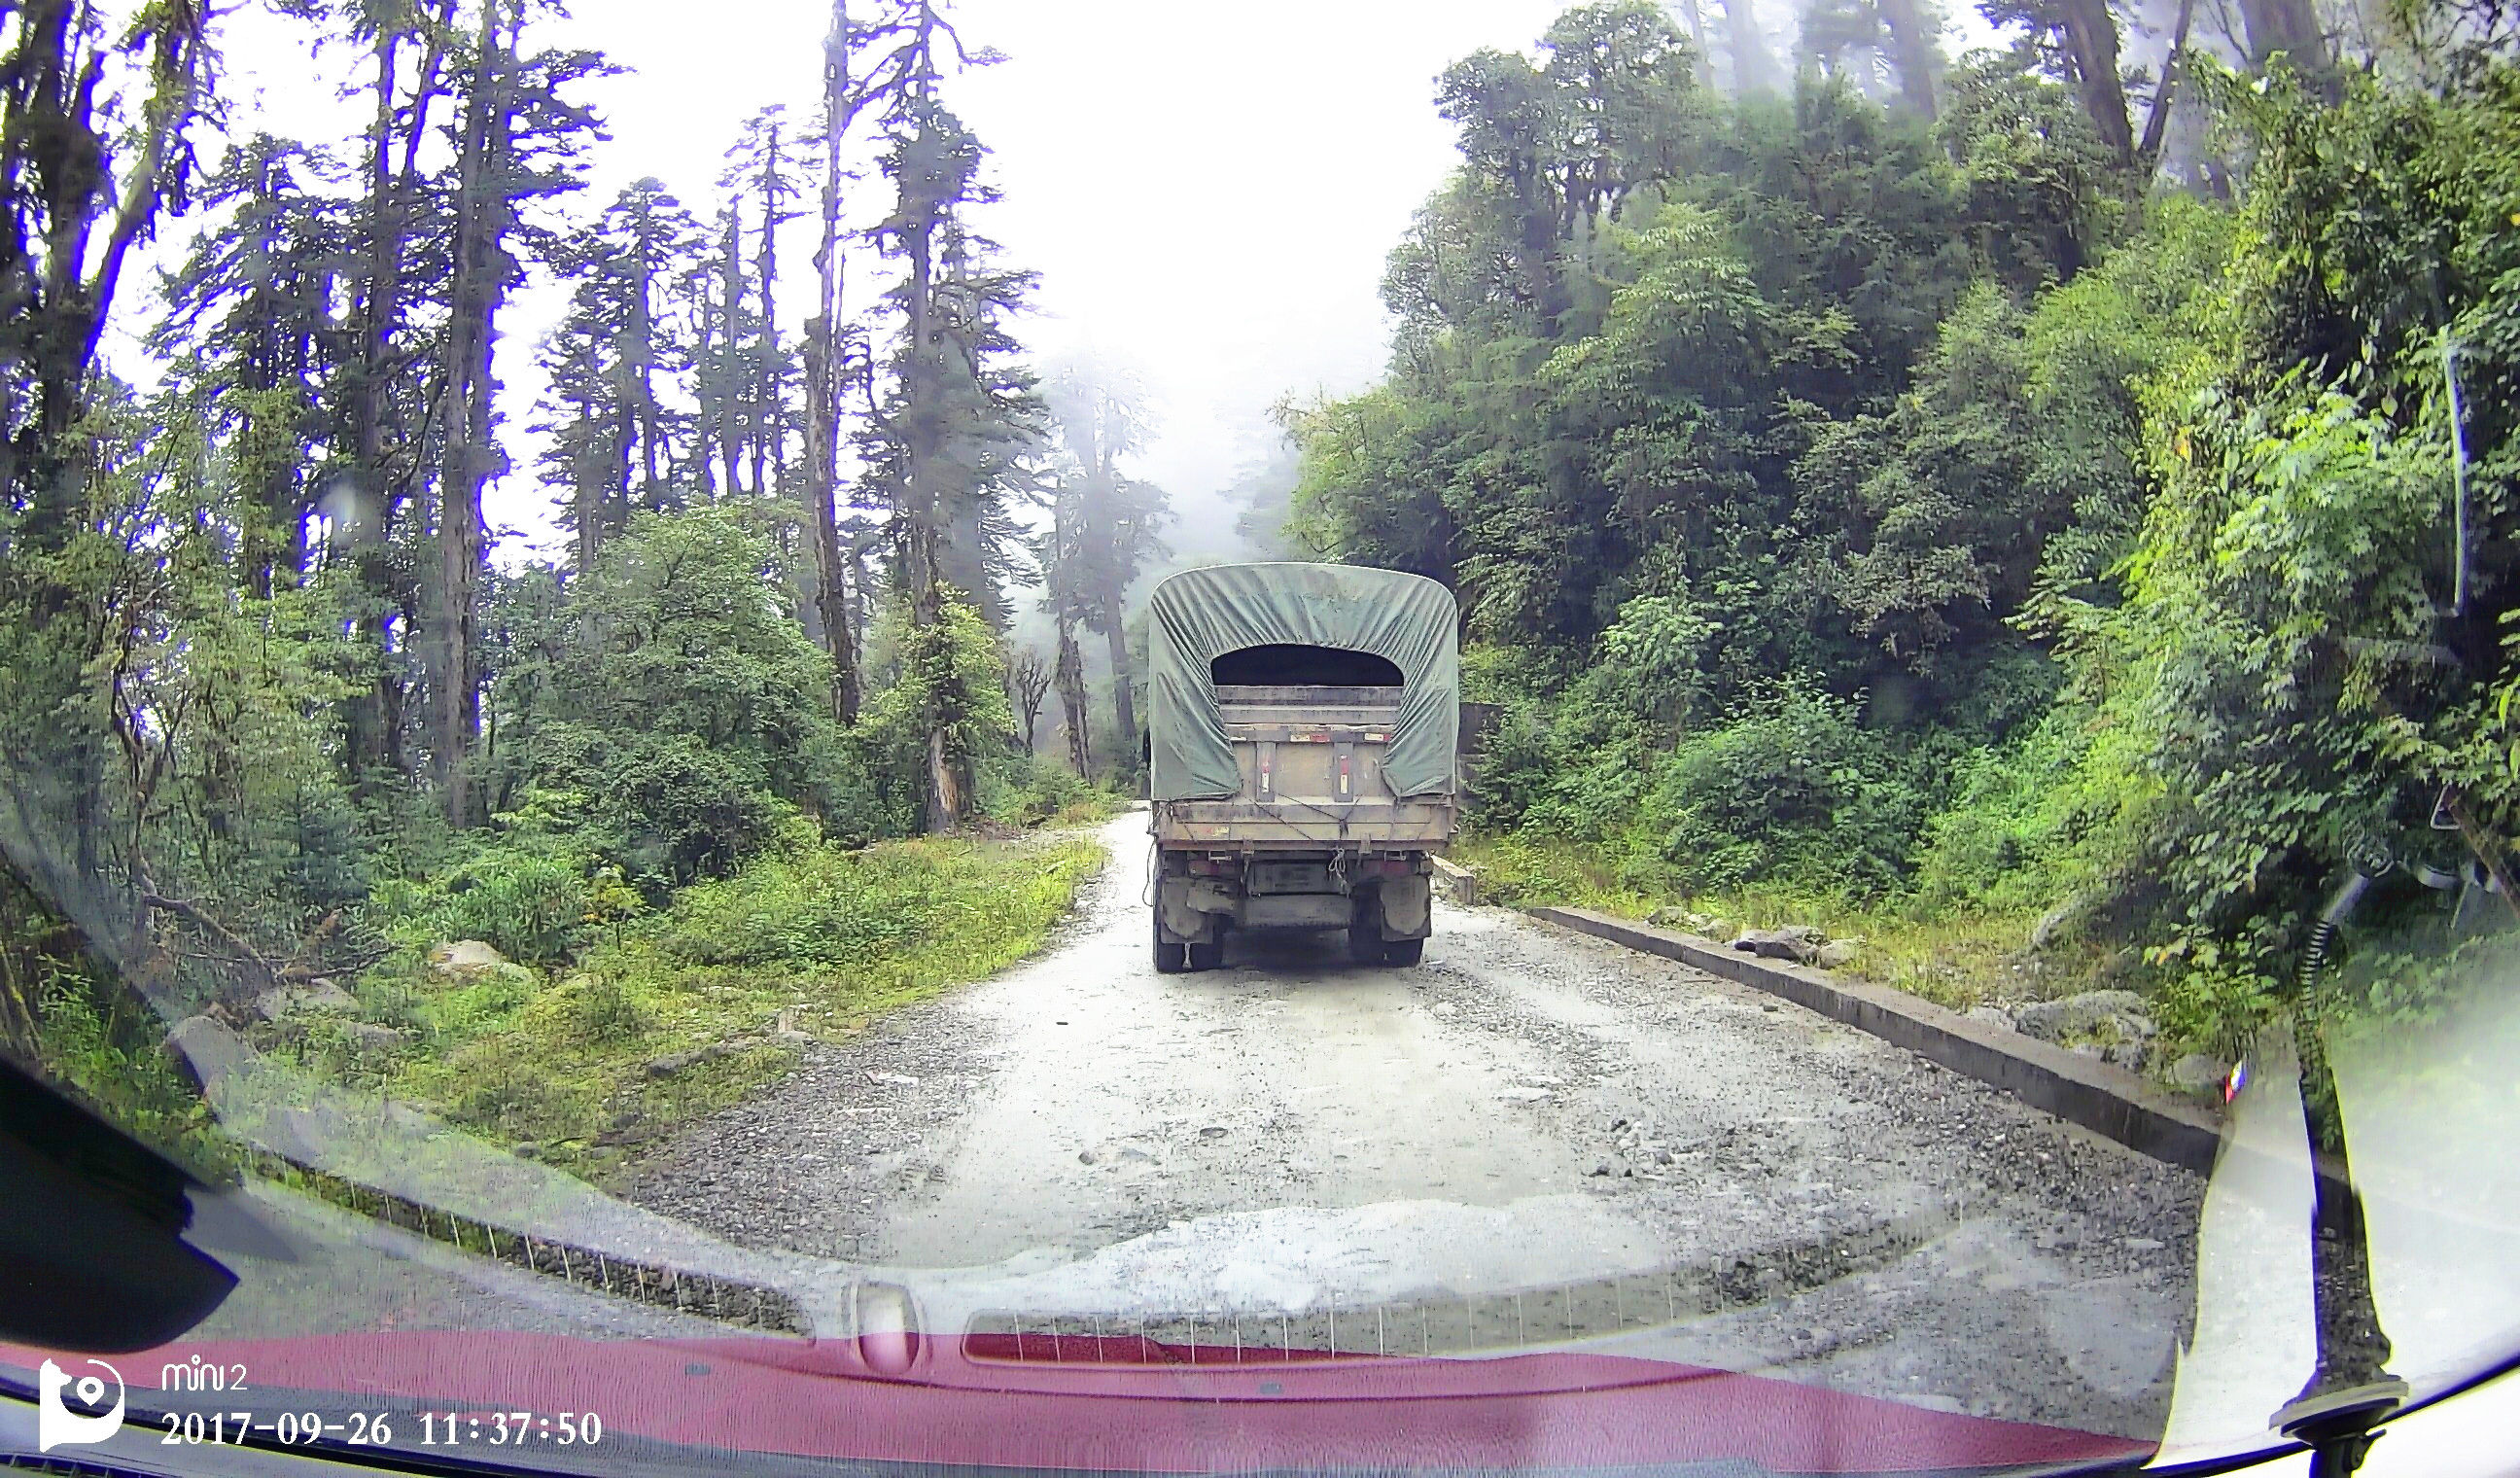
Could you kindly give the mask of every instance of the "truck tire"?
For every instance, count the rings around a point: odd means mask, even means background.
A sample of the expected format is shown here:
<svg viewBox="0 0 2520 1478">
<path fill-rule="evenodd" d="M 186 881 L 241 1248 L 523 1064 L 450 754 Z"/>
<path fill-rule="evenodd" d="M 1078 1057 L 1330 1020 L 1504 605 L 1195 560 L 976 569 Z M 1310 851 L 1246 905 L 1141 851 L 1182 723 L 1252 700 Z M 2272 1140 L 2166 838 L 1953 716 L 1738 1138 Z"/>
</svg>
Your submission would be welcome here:
<svg viewBox="0 0 2520 1478">
<path fill-rule="evenodd" d="M 1211 970 L 1221 966 L 1223 958 L 1223 938 L 1205 942 L 1192 942 L 1187 946 L 1187 957 L 1188 968 L 1192 971 Z"/>
<path fill-rule="evenodd" d="M 1384 963 L 1395 966 L 1416 966 L 1421 962 L 1425 940 L 1420 938 L 1388 941 L 1384 942 Z"/>
<path fill-rule="evenodd" d="M 1154 967 L 1159 974 L 1175 974 L 1185 972 L 1189 967 L 1187 945 L 1167 943 L 1162 935 L 1160 921 L 1150 921 L 1152 936 L 1152 957 Z"/>
</svg>

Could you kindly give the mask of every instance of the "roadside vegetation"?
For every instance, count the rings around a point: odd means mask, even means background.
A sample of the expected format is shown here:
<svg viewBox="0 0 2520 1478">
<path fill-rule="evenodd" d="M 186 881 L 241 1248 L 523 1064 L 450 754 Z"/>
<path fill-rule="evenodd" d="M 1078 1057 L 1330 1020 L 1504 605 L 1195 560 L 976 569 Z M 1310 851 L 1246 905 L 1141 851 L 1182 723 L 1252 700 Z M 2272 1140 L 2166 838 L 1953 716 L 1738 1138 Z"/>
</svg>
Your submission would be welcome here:
<svg viewBox="0 0 2520 1478">
<path fill-rule="evenodd" d="M 0 1049 L 76 1086 L 152 1141 L 214 1153 L 207 1112 L 163 1040 L 170 1025 L 202 1015 L 321 1077 L 418 1100 L 474 1131 L 583 1168 L 744 1090 L 820 1038 L 1035 949 L 1100 853 L 1077 834 L 1135 789 L 1139 746 L 1125 626 L 1127 591 L 1167 555 L 1168 495 L 1131 474 L 1148 421 L 1124 372 L 1029 362 L 1012 330 L 1034 283 L 970 229 L 988 153 L 946 101 L 967 49 L 938 5 L 878 0 L 799 22 L 793 41 L 838 48 L 813 97 L 764 100 L 688 204 L 655 178 L 589 195 L 609 139 L 584 96 L 608 61 L 560 42 L 555 5 L 460 0 L 383 7 L 317 0 L 269 19 L 358 104 L 339 137 L 275 138 L 221 93 L 228 12 L 195 5 L 0 12 L 0 114 L 49 120 L 0 137 L 0 175 L 56 180 L 0 204 Z M 568 311 L 537 343 L 539 401 L 501 395 L 492 360 L 526 282 L 565 296 Z M 885 279 L 842 312 L 841 257 Z M 821 249 L 781 257 L 782 225 L 804 216 Z"/>
<path fill-rule="evenodd" d="M 2141 992 L 2172 1045 L 2230 1058 L 2296 988 L 2319 908 L 2375 846 L 2464 882 L 2441 891 L 2393 869 L 2346 936 L 2345 996 L 2362 1010 L 2409 1009 L 2442 961 L 2514 917 L 2481 885 L 2520 826 L 2511 622 L 2519 613 L 2520 79 L 2499 14 L 2409 0 L 2325 30 L 2337 46 L 2191 37 L 2138 145 L 2128 93 L 2092 81 L 2061 30 L 2008 51 L 1900 65 L 1897 96 L 1822 56 L 1787 89 L 1709 89 L 1709 60 L 1661 7 L 1614 3 L 1568 10 L 1530 56 L 1480 52 L 1438 82 L 1463 161 L 1391 255 L 1384 296 L 1400 327 L 1382 383 L 1292 413 L 1304 459 L 1287 531 L 1299 546 L 1445 579 L 1463 599 L 1467 697 L 1496 705 L 1477 772 L 1472 858 L 1508 895 L 1861 935 L 1852 967 L 1956 1005 L 2037 999 L 2103 984 Z"/>
<path fill-rule="evenodd" d="M 405 821 L 394 851 L 363 851 L 358 828 L 288 827 L 249 858 L 294 876 L 330 879 L 336 900 L 297 961 L 213 949 L 156 957 L 200 1009 L 316 1079 L 417 1102 L 480 1135 L 591 1174 L 691 1116 L 723 1106 L 792 1063 L 800 1047 L 860 1030 L 875 1014 L 1004 967 L 1036 949 L 1104 855 L 1080 829 L 1118 813 L 1121 797 L 1009 741 L 1007 698 L 984 691 L 962 737 L 976 755 L 975 816 L 953 833 L 894 840 L 919 828 L 927 754 L 917 728 L 931 686 L 995 681 L 995 637 L 968 610 L 950 608 L 932 655 L 914 665 L 905 624 L 881 629 L 867 652 L 872 670 L 898 669 L 853 727 L 832 719 L 829 663 L 779 606 L 776 551 L 751 510 L 726 509 L 635 519 L 587 577 L 561 585 L 542 571 L 519 578 L 508 639 L 529 657 L 508 666 L 491 692 L 505 740 L 481 767 L 491 792 L 509 801 L 483 828 L 453 829 L 426 810 Z M 156 1046 L 164 1023 L 118 989 L 94 956 L 62 956 L 80 936 L 60 925 L 16 960 L 43 976 L 30 992 L 49 1068 L 156 1139 L 218 1160 L 202 1108 Z M 297 805 L 326 796 L 301 774 Z M 612 640 L 568 649 L 594 631 Z"/>
<path fill-rule="evenodd" d="M 1035 951 L 1105 856 L 1090 837 L 1050 833 L 996 840 L 955 837 L 884 842 L 852 851 L 799 836 L 727 877 L 689 886 L 653 915 L 578 929 L 574 946 L 552 950 L 531 919 L 465 934 L 427 910 L 388 920 L 395 951 L 355 982 L 348 1010 L 292 1012 L 269 1031 L 276 1051 L 331 1081 L 363 1086 L 434 1109 L 456 1124 L 552 1162 L 591 1172 L 693 1116 L 725 1106 L 792 1063 L 799 1048 L 855 1034 L 880 1013 L 1008 966 Z M 520 959 L 447 952 L 446 938 L 505 936 Z"/>
<path fill-rule="evenodd" d="M 1919 911 L 1899 900 L 1868 899 L 1823 888 L 1801 892 L 1775 886 L 1716 893 L 1685 894 L 1623 882 L 1616 863 L 1597 844 L 1508 832 L 1473 835 L 1453 850 L 1455 859 L 1478 872 L 1482 896 L 1504 904 L 1562 904 L 1679 927 L 1724 942 L 1753 931 L 1810 924 L 1850 948 L 1850 959 L 1834 967 L 1961 1010 L 1992 1002 L 2021 1002 L 2138 983 L 2137 956 L 2085 939 L 2030 949 L 2039 916 Z"/>
</svg>

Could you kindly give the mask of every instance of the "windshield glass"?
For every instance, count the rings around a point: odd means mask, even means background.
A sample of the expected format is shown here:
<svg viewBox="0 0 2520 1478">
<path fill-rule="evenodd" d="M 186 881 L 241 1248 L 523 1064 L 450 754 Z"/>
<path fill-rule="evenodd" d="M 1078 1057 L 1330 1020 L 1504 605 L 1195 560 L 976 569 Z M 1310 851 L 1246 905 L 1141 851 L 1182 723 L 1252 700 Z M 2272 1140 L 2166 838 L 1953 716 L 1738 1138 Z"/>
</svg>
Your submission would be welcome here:
<svg viewBox="0 0 2520 1478">
<path fill-rule="evenodd" d="M 0 13 L 0 1450 L 220 1471 L 241 1445 L 615 1472 L 884 1462 L 1096 1473 L 1661 1467 L 1791 1474 L 2136 1467 L 2360 1438 L 2520 1354 L 2519 853 L 2520 70 L 2504 7 L 2480 0 L 1499 0 L 1222 8 L 993 0 L 757 0 L 714 10 L 615 0 L 32 0 Z"/>
</svg>

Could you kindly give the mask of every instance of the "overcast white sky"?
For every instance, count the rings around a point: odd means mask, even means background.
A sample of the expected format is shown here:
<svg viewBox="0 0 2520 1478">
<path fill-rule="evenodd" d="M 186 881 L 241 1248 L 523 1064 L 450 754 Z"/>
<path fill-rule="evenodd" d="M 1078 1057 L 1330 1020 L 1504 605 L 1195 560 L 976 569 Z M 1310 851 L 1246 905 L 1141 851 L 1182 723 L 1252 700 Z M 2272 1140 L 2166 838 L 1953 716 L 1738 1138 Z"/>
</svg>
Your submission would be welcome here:
<svg viewBox="0 0 2520 1478">
<path fill-rule="evenodd" d="M 1041 361 L 1081 351 L 1134 364 L 1161 406 L 1161 426 L 1139 470 L 1172 490 L 1187 519 L 1175 543 L 1201 548 L 1222 513 L 1211 494 L 1261 450 L 1266 407 L 1282 394 L 1359 388 L 1381 368 L 1388 330 L 1375 291 L 1385 253 L 1455 160 L 1448 127 L 1432 112 L 1432 78 L 1446 64 L 1480 46 L 1529 47 L 1563 0 L 1284 0 L 1263 7 L 1178 0 L 962 0 L 952 11 L 968 44 L 998 48 L 1009 60 L 953 81 L 949 96 L 992 151 L 991 173 L 1006 199 L 984 218 L 1010 262 L 1041 273 L 1037 315 L 1018 330 Z M 549 39 L 599 48 L 630 71 L 587 87 L 614 138 L 595 151 L 593 188 L 569 208 L 587 210 L 640 175 L 657 175 L 702 217 L 710 212 L 723 151 L 748 113 L 782 100 L 800 120 L 813 112 L 827 0 L 579 0 L 576 16 Z M 235 128 L 340 138 L 359 121 L 334 95 L 356 58 L 307 56 L 300 27 L 248 12 L 228 22 L 228 93 L 239 100 Z M 560 313 L 559 293 L 528 291 L 510 313 L 499 356 L 512 439 L 529 417 L 535 344 Z M 531 531 L 541 524 L 543 496 L 522 454 L 490 510 L 495 520 Z M 803 316 L 810 223 L 798 223 L 788 303 Z"/>
</svg>

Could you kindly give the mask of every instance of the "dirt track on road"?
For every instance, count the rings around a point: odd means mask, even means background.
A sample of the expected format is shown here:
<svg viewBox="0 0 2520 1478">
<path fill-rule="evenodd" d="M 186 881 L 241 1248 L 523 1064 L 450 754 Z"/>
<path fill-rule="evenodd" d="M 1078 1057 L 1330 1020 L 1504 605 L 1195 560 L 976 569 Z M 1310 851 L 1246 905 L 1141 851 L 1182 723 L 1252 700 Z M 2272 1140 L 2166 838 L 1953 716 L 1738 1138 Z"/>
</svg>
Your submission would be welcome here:
<svg viewBox="0 0 2520 1478">
<path fill-rule="evenodd" d="M 1482 1347 L 1561 1341 L 1776 1373 L 1956 1410 L 2148 1436 L 2161 1430 L 2176 1342 L 2188 1326 L 2200 1181 L 2065 1125 L 1883 1043 L 1712 976 L 1491 910 L 1442 909 L 1422 967 L 1349 965 L 1335 936 L 1235 939 L 1220 971 L 1160 977 L 1147 958 L 1145 816 L 1133 812 L 1103 831 L 1115 860 L 1044 957 L 827 1050 L 761 1097 L 697 1125 L 635 1167 L 629 1198 L 740 1242 L 845 1259 L 920 1277 L 1058 1275 L 1068 1311 L 1150 1321 L 1356 1311 L 1515 1294 L 1511 1329 Z M 1552 1292 L 1563 1329 L 1532 1327 L 1526 1302 Z M 1640 1289 L 1672 1316 L 1639 1317 Z"/>
</svg>

